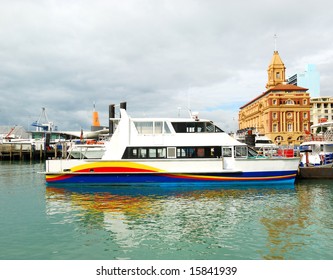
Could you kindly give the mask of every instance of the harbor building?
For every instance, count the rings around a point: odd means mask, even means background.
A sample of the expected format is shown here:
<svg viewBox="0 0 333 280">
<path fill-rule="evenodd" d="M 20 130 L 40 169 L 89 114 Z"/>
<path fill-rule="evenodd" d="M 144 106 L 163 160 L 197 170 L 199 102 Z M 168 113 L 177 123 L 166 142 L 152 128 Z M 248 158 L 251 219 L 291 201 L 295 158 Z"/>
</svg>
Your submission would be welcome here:
<svg viewBox="0 0 333 280">
<path fill-rule="evenodd" d="M 13 126 L 0 126 L 0 145 L 4 140 L 9 141 L 11 140 L 9 139 L 25 139 L 30 137 L 29 132 L 27 132 L 23 126 L 19 126 L 15 125 Z"/>
<path fill-rule="evenodd" d="M 306 70 L 303 72 L 294 74 L 288 78 L 288 83 L 291 84 L 302 87 L 307 88 L 309 93 L 310 93 L 311 97 L 320 97 L 320 74 L 315 65 L 313 64 L 308 64 Z"/>
<path fill-rule="evenodd" d="M 313 97 L 310 99 L 311 109 L 311 118 L 310 116 L 311 125 L 316 125 L 316 124 L 328 121 L 331 122 L 333 121 L 333 97 Z"/>
<path fill-rule="evenodd" d="M 310 128 L 310 96 L 306 88 L 286 83 L 286 68 L 277 50 L 275 50 L 267 71 L 268 75 L 268 80 L 266 86 L 266 91 L 241 107 L 239 111 L 239 129 L 244 130 L 254 128 L 258 133 L 266 136 L 279 145 L 299 145 Z"/>
</svg>

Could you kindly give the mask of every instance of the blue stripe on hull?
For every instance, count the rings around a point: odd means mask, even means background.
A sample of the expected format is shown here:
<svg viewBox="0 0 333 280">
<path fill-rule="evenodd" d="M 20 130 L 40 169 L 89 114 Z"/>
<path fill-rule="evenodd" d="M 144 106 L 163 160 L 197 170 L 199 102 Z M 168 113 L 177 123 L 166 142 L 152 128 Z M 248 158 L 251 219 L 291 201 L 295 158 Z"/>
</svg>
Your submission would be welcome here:
<svg viewBox="0 0 333 280">
<path fill-rule="evenodd" d="M 135 183 L 144 184 L 154 183 L 165 184 L 175 183 L 180 184 L 185 183 L 183 184 L 196 183 L 225 185 L 244 184 L 270 184 L 274 183 L 293 184 L 296 176 L 296 171 L 270 171 L 268 172 L 253 172 L 231 173 L 226 173 L 182 174 L 159 174 L 157 173 L 115 174 L 110 173 L 106 174 L 93 173 L 81 174 L 72 174 L 63 178 L 61 176 L 57 179 L 48 181 L 48 184 L 72 183 L 104 184 L 131 184 Z"/>
</svg>

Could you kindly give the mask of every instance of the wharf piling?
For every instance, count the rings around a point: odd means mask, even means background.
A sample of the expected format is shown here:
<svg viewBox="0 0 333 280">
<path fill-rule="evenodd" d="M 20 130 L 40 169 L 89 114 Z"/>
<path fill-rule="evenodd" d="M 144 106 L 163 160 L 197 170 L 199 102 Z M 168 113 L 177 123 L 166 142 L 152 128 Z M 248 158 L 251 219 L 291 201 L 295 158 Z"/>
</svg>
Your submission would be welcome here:
<svg viewBox="0 0 333 280">
<path fill-rule="evenodd" d="M 49 147 L 47 149 L 43 149 L 43 145 L 40 145 L 40 147 L 35 147 L 35 145 L 29 144 L 23 143 L 25 144 L 17 143 L 2 143 L 0 146 L 0 160 L 3 161 L 10 160 L 8 161 L 15 160 L 39 160 L 41 161 L 50 158 L 66 158 L 67 154 L 66 147 L 63 143 L 60 149 L 57 145 L 53 148 Z"/>
</svg>

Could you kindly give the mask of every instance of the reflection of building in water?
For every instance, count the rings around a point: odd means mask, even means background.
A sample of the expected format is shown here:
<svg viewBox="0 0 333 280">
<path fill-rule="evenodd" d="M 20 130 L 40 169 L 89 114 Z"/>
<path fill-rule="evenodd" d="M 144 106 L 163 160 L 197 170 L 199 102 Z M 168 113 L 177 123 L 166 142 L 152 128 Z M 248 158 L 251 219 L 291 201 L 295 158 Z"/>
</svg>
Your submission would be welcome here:
<svg viewBox="0 0 333 280">
<path fill-rule="evenodd" d="M 308 192 L 300 191 L 297 194 L 296 207 L 290 202 L 292 204 L 285 205 L 285 207 L 274 207 L 274 205 L 268 209 L 266 215 L 261 219 L 261 223 L 265 226 L 268 235 L 267 238 L 268 239 L 267 246 L 269 253 L 264 255 L 262 259 L 288 259 L 288 256 L 295 255 L 291 252 L 302 249 L 305 244 L 305 240 L 308 235 L 305 233 L 304 229 L 309 226 L 309 219 L 308 217 L 312 199 Z"/>
</svg>

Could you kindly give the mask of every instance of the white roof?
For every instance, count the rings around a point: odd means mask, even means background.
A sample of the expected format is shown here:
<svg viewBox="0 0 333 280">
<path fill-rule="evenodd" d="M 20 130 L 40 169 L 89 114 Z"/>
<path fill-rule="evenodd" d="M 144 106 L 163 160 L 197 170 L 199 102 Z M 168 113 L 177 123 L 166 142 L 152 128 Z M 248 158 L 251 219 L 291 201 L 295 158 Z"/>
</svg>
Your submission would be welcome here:
<svg viewBox="0 0 333 280">
<path fill-rule="evenodd" d="M 322 127 L 327 127 L 332 126 L 333 128 L 333 121 L 328 121 L 330 122 L 325 122 L 312 125 L 311 128 Z"/>
</svg>

